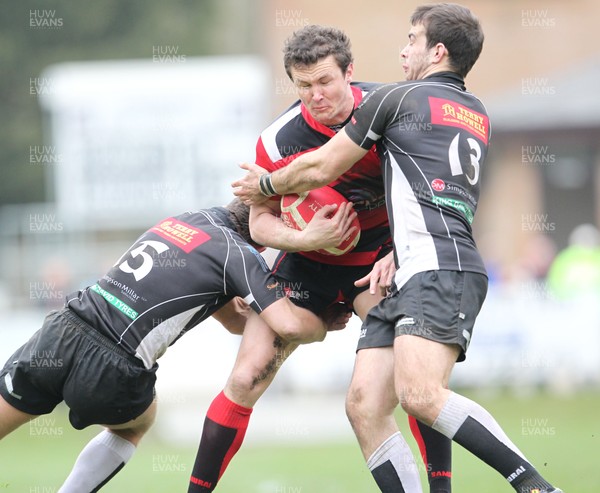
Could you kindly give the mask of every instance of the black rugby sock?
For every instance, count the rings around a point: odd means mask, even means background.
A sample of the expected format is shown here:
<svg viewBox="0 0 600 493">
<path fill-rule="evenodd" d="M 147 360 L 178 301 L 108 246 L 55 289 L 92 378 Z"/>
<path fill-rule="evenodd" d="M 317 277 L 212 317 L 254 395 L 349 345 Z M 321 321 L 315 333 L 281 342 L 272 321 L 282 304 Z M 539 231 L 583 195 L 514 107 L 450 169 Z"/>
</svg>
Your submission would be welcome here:
<svg viewBox="0 0 600 493">
<path fill-rule="evenodd" d="M 473 401 L 452 392 L 432 427 L 455 441 L 503 475 L 515 490 L 520 493 L 529 493 L 539 489 L 540 493 L 546 491 L 552 491 L 553 487 L 538 472 L 527 460 L 522 453 L 510 440 L 492 416 L 482 407 Z"/>
<path fill-rule="evenodd" d="M 451 465 L 452 457 L 451 452 L 452 440 L 428 426 L 420 422 L 413 417 L 409 416 L 410 429 L 418 444 L 423 462 L 426 468 L 430 493 L 451 493 L 451 479 L 452 473 Z"/>
</svg>

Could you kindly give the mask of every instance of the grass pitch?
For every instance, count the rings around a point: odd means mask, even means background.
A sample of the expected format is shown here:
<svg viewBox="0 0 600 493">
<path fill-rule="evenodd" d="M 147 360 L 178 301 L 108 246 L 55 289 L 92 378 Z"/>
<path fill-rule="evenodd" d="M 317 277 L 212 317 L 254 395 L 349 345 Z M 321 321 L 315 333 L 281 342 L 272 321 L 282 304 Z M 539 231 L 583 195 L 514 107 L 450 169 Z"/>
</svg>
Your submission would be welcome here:
<svg viewBox="0 0 600 493">
<path fill-rule="evenodd" d="M 566 397 L 559 397 L 543 394 L 519 398 L 508 394 L 485 395 L 480 393 L 465 393 L 483 405 L 494 415 L 514 442 L 548 479 L 568 493 L 598 493 L 600 489 L 600 468 L 597 464 L 600 446 L 600 392 L 588 392 Z M 310 445 L 262 446 L 244 446 L 233 460 L 216 491 L 220 493 L 365 493 L 378 491 L 364 463 L 357 444 L 351 441 L 345 443 L 331 443 Z M 77 432 L 70 427 L 64 413 L 58 411 L 24 426 L 0 442 L 0 493 L 56 493 L 82 447 L 98 432 L 97 428 Z M 159 441 L 155 435 L 150 434 L 144 440 L 132 460 L 102 491 L 117 493 L 185 492 L 196 452 L 195 447 L 176 447 Z M 513 491 L 500 475 L 456 445 L 453 449 L 453 490 L 458 493 L 504 493 Z M 420 463 L 417 449 L 403 414 L 399 412 L 398 421 Z M 422 470 L 424 492 L 428 491 Z"/>
</svg>

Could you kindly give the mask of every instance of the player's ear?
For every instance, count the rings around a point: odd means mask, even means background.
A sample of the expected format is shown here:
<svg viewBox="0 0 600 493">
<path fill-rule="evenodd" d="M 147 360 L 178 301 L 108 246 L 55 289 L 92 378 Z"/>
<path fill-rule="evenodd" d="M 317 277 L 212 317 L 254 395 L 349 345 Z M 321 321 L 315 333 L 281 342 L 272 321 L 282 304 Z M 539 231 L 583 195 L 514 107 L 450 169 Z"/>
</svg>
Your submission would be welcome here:
<svg viewBox="0 0 600 493">
<path fill-rule="evenodd" d="M 350 63 L 347 68 L 346 70 L 345 77 L 346 82 L 348 83 L 352 82 L 353 68 L 353 63 Z"/>
<path fill-rule="evenodd" d="M 437 43 L 433 48 L 433 54 L 432 59 L 433 63 L 438 63 L 443 60 L 445 55 L 448 55 L 448 51 L 444 44 L 442 43 Z"/>
</svg>

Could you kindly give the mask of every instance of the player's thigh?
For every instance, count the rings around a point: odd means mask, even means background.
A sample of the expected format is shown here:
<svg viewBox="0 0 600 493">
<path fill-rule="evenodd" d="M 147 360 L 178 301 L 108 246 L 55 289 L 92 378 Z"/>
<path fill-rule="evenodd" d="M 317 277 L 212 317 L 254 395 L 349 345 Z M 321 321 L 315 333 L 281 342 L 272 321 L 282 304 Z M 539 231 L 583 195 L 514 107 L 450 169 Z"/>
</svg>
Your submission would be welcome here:
<svg viewBox="0 0 600 493">
<path fill-rule="evenodd" d="M 20 411 L 12 406 L 0 395 L 0 440 L 22 425 L 37 417 L 37 416 Z"/>
<path fill-rule="evenodd" d="M 129 441 L 137 446 L 137 445 L 143 436 L 150 428 L 153 424 L 155 420 L 157 412 L 157 402 L 155 398 L 145 411 L 140 416 L 126 423 L 115 425 L 111 425 L 105 426 L 113 433 Z"/>
<path fill-rule="evenodd" d="M 397 295 L 385 301 L 387 306 L 384 312 L 388 320 L 395 320 L 395 336 L 396 384 L 400 390 L 409 391 L 417 389 L 424 391 L 446 387 L 455 362 L 463 359 L 468 347 L 474 323 L 484 299 L 487 289 L 487 278 L 481 274 L 451 271 L 428 271 L 413 275 Z"/>
<path fill-rule="evenodd" d="M 277 334 L 256 314 L 252 313 L 248 318 L 233 370 L 228 380 L 225 391 L 226 396 L 238 404 L 248 407 L 252 407 L 264 391 L 268 388 L 279 368 L 291 353 L 296 349 L 297 345 L 286 341 Z"/>
<path fill-rule="evenodd" d="M 379 415 L 383 416 L 393 413 L 398 403 L 394 385 L 394 352 L 391 346 L 361 349 L 357 352 L 354 369 L 347 396 L 346 403 L 348 415 L 358 414 Z"/>
<path fill-rule="evenodd" d="M 394 343 L 395 377 L 397 382 L 432 382 L 443 387 L 447 386 L 450 375 L 460 351 L 460 346 L 453 344 L 447 344 L 412 335 L 397 336 Z"/>
<path fill-rule="evenodd" d="M 356 313 L 360 319 L 364 321 L 367 314 L 374 306 L 378 305 L 383 298 L 379 293 L 372 294 L 367 290 L 361 292 L 354 298 L 353 302 L 353 306 Z"/>
<path fill-rule="evenodd" d="M 397 336 L 394 343 L 395 377 L 396 392 L 404 410 L 425 422 L 433 416 L 437 416 L 441 410 L 443 403 L 442 396 L 447 388 L 450 375 L 461 349 L 458 345 L 441 343 L 418 336 L 408 335 Z"/>
</svg>

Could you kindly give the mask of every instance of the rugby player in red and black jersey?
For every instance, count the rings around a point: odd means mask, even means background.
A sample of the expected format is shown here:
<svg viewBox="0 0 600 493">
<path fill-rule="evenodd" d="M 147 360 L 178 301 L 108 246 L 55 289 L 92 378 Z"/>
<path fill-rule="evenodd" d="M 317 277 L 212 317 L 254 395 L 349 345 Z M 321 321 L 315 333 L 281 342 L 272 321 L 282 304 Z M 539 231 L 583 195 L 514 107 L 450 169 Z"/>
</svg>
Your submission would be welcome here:
<svg viewBox="0 0 600 493">
<path fill-rule="evenodd" d="M 248 229 L 249 208 L 236 199 L 226 207 L 216 207 L 167 218 L 145 232 L 98 282 L 67 297 L 65 308 L 48 314 L 41 329 L 10 357 L 0 372 L 0 439 L 36 416 L 49 413 L 63 400 L 69 408 L 69 420 L 77 430 L 93 424 L 105 425 L 106 429 L 89 442 L 78 458 L 69 476 L 59 491 L 63 493 L 88 493 L 97 491 L 121 469 L 133 454 L 138 443 L 153 422 L 156 411 L 154 391 L 158 358 L 185 333 L 212 315 L 234 333 L 244 330 L 239 358 L 250 350 L 255 361 L 276 365 L 281 351 L 298 344 L 322 340 L 326 334 L 323 322 L 310 311 L 297 307 L 281 292 L 264 259 L 254 247 Z M 343 239 L 344 233 L 329 235 L 327 230 L 337 231 L 336 221 L 345 213 L 341 208 L 330 220 L 324 211 L 308 226 L 318 228 L 321 236 L 333 246 Z M 271 374 L 254 383 L 252 398 L 257 399 L 270 383 Z M 348 317 L 331 318 L 333 330 L 342 328 Z M 227 438 L 234 443 L 246 429 L 241 427 Z M 176 264 L 161 264 L 161 254 L 180 261 Z M 244 415 L 245 410 L 232 405 L 231 411 Z"/>
<path fill-rule="evenodd" d="M 390 283 L 395 270 L 391 253 L 391 238 L 385 203 L 385 193 L 380 161 L 374 146 L 351 167 L 327 183 L 353 203 L 361 225 L 361 239 L 351 252 L 337 256 L 327 255 L 314 251 L 319 247 L 307 240 L 306 235 L 287 226 L 280 220 L 280 197 L 252 207 L 250 221 L 252 237 L 259 243 L 282 251 L 274 262 L 273 272 L 280 284 L 288 287 L 288 295 L 296 304 L 319 314 L 336 303 L 346 303 L 363 321 L 367 314 L 382 298 L 382 294 L 368 283 L 369 274 L 374 268 L 379 271 L 384 287 Z M 298 156 L 326 144 L 350 119 L 365 95 L 378 85 L 370 83 L 352 83 L 353 61 L 348 37 L 339 29 L 312 25 L 297 31 L 289 38 L 284 49 L 284 66 L 297 91 L 299 99 L 262 132 L 256 147 L 256 163 L 270 171 L 284 168 Z M 364 456 L 371 465 L 376 448 L 390 436 L 400 433 L 392 412 L 398 403 L 393 392 L 393 354 L 385 352 L 378 363 L 387 369 L 383 374 L 390 378 L 371 380 L 360 396 L 364 415 L 351 421 L 354 426 L 360 420 L 361 445 Z M 230 459 L 230 451 L 219 452 L 219 446 L 229 431 L 225 425 L 218 434 L 213 420 L 223 423 L 231 420 L 218 404 L 209 410 L 205 426 L 209 425 L 211 434 L 203 434 L 188 493 L 213 490 L 199 487 L 193 481 L 214 485 L 226 468 L 217 461 L 219 453 Z M 411 418 L 411 429 L 422 447 L 432 493 L 450 492 L 451 460 L 451 440 Z M 231 395 L 230 383 L 238 380 L 237 375 L 246 371 L 242 364 L 232 372 L 227 393 Z M 403 467 L 417 467 L 407 447 Z M 240 401 L 245 398 L 239 384 L 236 389 Z"/>
<path fill-rule="evenodd" d="M 365 319 L 358 348 L 355 370 L 348 394 L 360 396 L 365 387 L 382 378 L 386 381 L 395 380 L 389 389 L 405 411 L 461 445 L 497 471 L 520 493 L 562 493 L 545 480 L 507 436 L 493 417 L 477 403 L 448 389 L 448 381 L 455 363 L 464 359 L 471 337 L 474 323 L 487 293 L 487 275 L 472 234 L 471 226 L 479 199 L 480 172 L 487 154 L 490 132 L 488 115 L 482 103 L 464 87 L 464 79 L 480 55 L 484 38 L 480 23 L 467 8 L 454 4 L 433 4 L 418 7 L 412 15 L 407 45 L 401 53 L 407 82 L 383 85 L 369 93 L 344 129 L 318 150 L 303 155 L 283 169 L 261 179 L 280 193 L 298 192 L 322 186 L 342 174 L 376 145 L 384 167 L 387 208 L 391 222 L 396 268 L 392 292 Z M 408 475 L 403 460 L 406 442 L 397 434 L 382 443 L 374 455 L 373 474 L 383 493 L 421 491 L 417 475 Z M 246 201 L 261 200 L 258 175 L 265 171 L 253 165 L 244 165 L 252 173 L 234 184 L 237 195 Z M 385 352 L 394 357 L 393 372 L 378 363 Z M 360 403 L 349 410 L 350 417 L 362 417 Z"/>
</svg>

